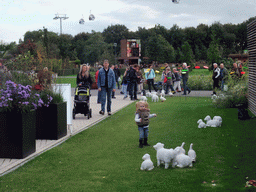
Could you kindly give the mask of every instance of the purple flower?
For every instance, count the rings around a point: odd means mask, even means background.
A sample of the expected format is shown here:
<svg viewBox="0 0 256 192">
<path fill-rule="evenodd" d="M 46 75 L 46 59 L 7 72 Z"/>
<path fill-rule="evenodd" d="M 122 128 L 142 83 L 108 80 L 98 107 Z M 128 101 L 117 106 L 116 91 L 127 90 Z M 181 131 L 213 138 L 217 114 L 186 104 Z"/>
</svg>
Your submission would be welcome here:
<svg viewBox="0 0 256 192">
<path fill-rule="evenodd" d="M 31 104 L 33 105 L 35 109 L 37 109 L 37 105 L 34 103 Z"/>
<path fill-rule="evenodd" d="M 30 103 L 27 101 L 26 102 L 22 102 L 22 104 L 27 105 Z"/>
<path fill-rule="evenodd" d="M 13 99 L 12 98 L 8 98 L 8 100 L 13 101 Z"/>
<path fill-rule="evenodd" d="M 50 102 L 54 99 L 50 96 L 48 97 L 49 101 Z"/>
<path fill-rule="evenodd" d="M 44 103 L 42 99 L 40 98 L 38 101 L 38 106 L 40 106 L 41 107 Z"/>
</svg>

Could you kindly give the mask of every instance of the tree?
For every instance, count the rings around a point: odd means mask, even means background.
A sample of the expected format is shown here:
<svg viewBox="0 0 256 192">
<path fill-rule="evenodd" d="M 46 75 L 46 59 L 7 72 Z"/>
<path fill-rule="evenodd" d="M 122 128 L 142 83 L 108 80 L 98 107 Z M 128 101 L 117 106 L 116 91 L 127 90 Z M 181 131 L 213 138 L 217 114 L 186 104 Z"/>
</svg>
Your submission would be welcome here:
<svg viewBox="0 0 256 192">
<path fill-rule="evenodd" d="M 210 45 L 207 52 L 207 61 L 209 65 L 210 65 L 212 66 L 208 69 L 211 70 L 213 69 L 213 63 L 220 63 L 222 57 L 221 56 L 219 45 L 214 39 L 210 44 Z"/>
<path fill-rule="evenodd" d="M 177 26 L 177 24 L 174 24 L 172 28 L 170 29 L 169 34 L 169 38 L 167 39 L 170 39 L 169 43 L 173 46 L 175 50 L 179 47 L 181 46 L 184 41 L 184 34 L 182 29 Z"/>
<path fill-rule="evenodd" d="M 185 36 L 185 40 L 188 42 L 191 47 L 193 51 L 194 54 L 195 52 L 196 45 L 200 45 L 201 44 L 200 37 L 197 33 L 197 30 L 193 27 L 188 27 L 184 29 Z"/>
<path fill-rule="evenodd" d="M 136 32 L 137 36 L 141 41 L 141 56 L 143 57 L 147 56 L 146 53 L 146 48 L 148 45 L 148 40 L 151 35 L 152 37 L 152 32 L 148 30 L 144 27 L 145 28 L 138 27 L 138 30 Z"/>
<path fill-rule="evenodd" d="M 201 60 L 202 55 L 201 54 L 201 50 L 200 50 L 198 45 L 196 45 L 195 48 L 195 60 L 197 61 Z"/>
<path fill-rule="evenodd" d="M 74 43 L 79 40 L 86 41 L 89 39 L 90 34 L 88 33 L 83 32 L 81 33 L 80 33 L 74 36 L 73 40 L 72 38 L 72 43 Z"/>
<path fill-rule="evenodd" d="M 78 58 L 84 63 L 89 63 L 91 64 L 99 61 L 102 59 L 102 55 L 104 54 L 110 56 L 110 58 L 104 58 L 110 60 L 111 63 L 112 59 L 114 62 L 113 45 L 111 44 L 106 44 L 108 43 L 104 42 L 104 39 L 101 33 L 99 32 L 93 32 L 89 38 L 88 40 L 83 43 L 82 52 L 83 53 L 79 53 L 80 57 Z"/>
<path fill-rule="evenodd" d="M 9 59 L 13 57 L 13 56 L 18 54 L 19 53 L 17 44 L 15 43 L 17 42 L 10 42 L 12 43 L 7 44 L 9 43 L 1 43 L 0 46 L 0 51 L 3 53 L 0 53 L 0 58 L 7 59 Z"/>
<path fill-rule="evenodd" d="M 158 53 L 161 53 L 161 45 L 160 45 L 156 34 L 150 37 L 149 38 L 146 49 L 146 54 L 151 58 L 149 59 L 153 61 L 157 61 L 159 60 L 159 56 L 160 54 Z"/>
<path fill-rule="evenodd" d="M 24 54 L 28 52 L 29 51 L 31 55 L 36 55 L 36 44 L 30 41 L 30 39 L 28 39 L 27 42 L 25 42 L 21 44 L 18 45 L 19 54 Z"/>
<path fill-rule="evenodd" d="M 60 56 L 61 54 L 62 59 L 69 58 L 72 60 L 75 60 L 76 59 L 76 55 L 74 55 L 74 50 L 72 48 L 72 39 L 73 39 L 72 35 L 66 34 L 62 34 L 59 36 L 58 47 L 60 51 Z"/>
<path fill-rule="evenodd" d="M 44 28 L 43 33 L 44 31 L 43 42 L 43 43 L 46 49 L 46 55 L 48 58 L 49 54 L 49 45 L 48 41 L 49 43 L 48 36 L 48 32 L 47 28 Z"/>
<path fill-rule="evenodd" d="M 208 25 L 203 24 L 199 24 L 196 29 L 197 31 L 197 33 L 201 43 L 203 44 L 201 45 L 208 48 L 211 41 L 210 32 Z"/>
<path fill-rule="evenodd" d="M 148 30 L 153 32 L 150 33 L 156 33 L 154 34 L 160 35 L 165 39 L 168 41 L 170 37 L 169 36 L 169 32 L 165 27 L 160 25 L 161 24 L 155 25 L 155 27 Z"/>
<path fill-rule="evenodd" d="M 176 51 L 176 55 L 175 53 L 176 57 L 176 62 L 180 63 L 185 61 L 182 60 L 182 59 L 184 56 L 183 52 L 182 52 L 180 47 L 178 47 Z"/>
<path fill-rule="evenodd" d="M 129 32 L 128 28 L 124 25 L 116 24 L 118 25 L 113 25 L 109 26 L 105 29 L 103 30 L 102 35 L 104 37 L 104 41 L 109 44 L 112 44 L 117 43 L 117 50 L 116 48 L 117 56 L 120 52 L 120 41 L 123 39 L 127 39 L 129 36 Z M 113 49 L 113 53 L 114 55 L 114 51 Z"/>
<path fill-rule="evenodd" d="M 38 31 L 27 31 L 24 36 L 24 43 L 27 43 L 28 40 L 30 40 L 30 42 L 34 42 L 35 43 L 41 40 L 42 41 L 44 33 L 43 30 L 39 29 Z"/>
<path fill-rule="evenodd" d="M 187 41 L 186 40 L 184 44 L 183 44 L 181 48 L 183 55 L 183 57 L 181 57 L 182 61 L 182 62 L 186 62 L 187 64 L 191 66 L 193 65 L 193 61 L 194 57 L 193 52 L 191 47 Z"/>
<path fill-rule="evenodd" d="M 237 36 L 236 43 L 236 51 L 242 53 L 243 53 L 243 50 L 247 49 L 247 24 L 244 22 L 240 24 L 238 24 L 237 29 L 235 32 L 236 38 Z"/>
<path fill-rule="evenodd" d="M 175 62 L 175 51 L 174 49 L 165 38 L 160 35 L 154 34 L 156 35 L 151 36 L 149 39 L 147 46 L 147 50 L 148 56 L 152 59 L 150 60 L 161 62 L 159 63 L 170 62 Z"/>
</svg>

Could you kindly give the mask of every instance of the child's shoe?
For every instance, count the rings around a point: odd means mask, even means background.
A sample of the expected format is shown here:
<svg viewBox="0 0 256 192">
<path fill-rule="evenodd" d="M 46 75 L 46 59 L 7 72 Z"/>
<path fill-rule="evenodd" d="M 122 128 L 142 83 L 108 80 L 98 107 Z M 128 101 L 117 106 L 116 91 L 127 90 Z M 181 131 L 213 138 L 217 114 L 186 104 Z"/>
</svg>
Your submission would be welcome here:
<svg viewBox="0 0 256 192">
<path fill-rule="evenodd" d="M 142 145 L 146 146 L 150 146 L 147 142 L 147 138 L 144 138 L 144 144 Z"/>
<path fill-rule="evenodd" d="M 139 148 L 143 148 L 143 140 L 141 138 L 139 141 Z"/>
</svg>

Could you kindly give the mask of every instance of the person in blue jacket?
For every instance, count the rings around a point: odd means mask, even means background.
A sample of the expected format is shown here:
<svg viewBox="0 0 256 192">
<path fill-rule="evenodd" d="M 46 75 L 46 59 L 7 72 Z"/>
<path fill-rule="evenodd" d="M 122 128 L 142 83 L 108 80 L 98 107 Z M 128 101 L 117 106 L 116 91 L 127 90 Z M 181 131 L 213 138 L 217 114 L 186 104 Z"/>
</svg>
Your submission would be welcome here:
<svg viewBox="0 0 256 192">
<path fill-rule="evenodd" d="M 152 66 L 153 65 L 149 65 L 149 71 L 145 73 L 145 77 L 147 81 L 149 92 L 151 92 L 151 85 L 152 85 L 154 90 L 155 90 L 156 93 L 157 91 L 157 89 L 154 84 L 155 74 L 154 70 Z"/>
<path fill-rule="evenodd" d="M 101 91 L 101 110 L 99 113 L 103 115 L 104 115 L 105 111 L 105 110 L 106 96 L 107 98 L 107 109 L 108 115 L 111 115 L 111 97 L 112 91 L 115 92 L 116 90 L 116 84 L 115 75 L 114 71 L 110 68 L 109 67 L 109 62 L 108 60 L 104 60 L 103 66 L 104 67 L 99 70 L 97 85 L 98 87 L 98 91 Z"/>
</svg>

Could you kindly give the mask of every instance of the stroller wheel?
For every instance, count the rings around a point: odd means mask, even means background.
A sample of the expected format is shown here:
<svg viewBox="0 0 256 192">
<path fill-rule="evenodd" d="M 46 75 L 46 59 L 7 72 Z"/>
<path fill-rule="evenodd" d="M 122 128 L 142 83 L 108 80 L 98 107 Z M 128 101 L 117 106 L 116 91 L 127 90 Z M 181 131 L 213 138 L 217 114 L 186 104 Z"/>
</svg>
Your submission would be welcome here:
<svg viewBox="0 0 256 192">
<path fill-rule="evenodd" d="M 87 116 L 88 119 L 90 119 L 90 113 L 88 113 Z"/>
<path fill-rule="evenodd" d="M 89 114 L 91 119 L 92 116 L 92 110 L 91 108 Z"/>
<path fill-rule="evenodd" d="M 75 113 L 76 115 L 75 110 L 75 109 L 73 109 L 73 119 L 75 119 Z"/>
</svg>

